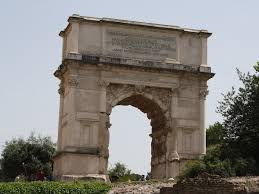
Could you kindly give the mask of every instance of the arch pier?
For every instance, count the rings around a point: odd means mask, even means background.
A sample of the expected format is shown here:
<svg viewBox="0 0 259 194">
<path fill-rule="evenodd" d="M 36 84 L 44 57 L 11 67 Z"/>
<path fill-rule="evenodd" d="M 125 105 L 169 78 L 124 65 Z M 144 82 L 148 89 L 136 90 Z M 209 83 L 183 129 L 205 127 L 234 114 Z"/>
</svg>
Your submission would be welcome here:
<svg viewBox="0 0 259 194">
<path fill-rule="evenodd" d="M 69 24 L 60 34 L 63 39 L 62 63 L 54 74 L 60 81 L 59 93 L 60 97 L 59 122 L 57 152 L 54 158 L 54 178 L 64 180 L 76 178 L 101 178 L 108 181 L 107 168 L 109 153 L 109 141 L 110 115 L 113 107 L 117 105 L 131 105 L 146 113 L 151 122 L 152 130 L 151 157 L 151 176 L 158 179 L 176 177 L 183 169 L 187 161 L 201 157 L 206 153 L 206 138 L 204 125 L 205 113 L 205 98 L 208 93 L 207 82 L 214 75 L 207 63 L 207 38 L 212 34 L 204 30 L 191 30 L 173 26 L 100 18 L 91 18 L 75 15 L 68 19 Z"/>
</svg>

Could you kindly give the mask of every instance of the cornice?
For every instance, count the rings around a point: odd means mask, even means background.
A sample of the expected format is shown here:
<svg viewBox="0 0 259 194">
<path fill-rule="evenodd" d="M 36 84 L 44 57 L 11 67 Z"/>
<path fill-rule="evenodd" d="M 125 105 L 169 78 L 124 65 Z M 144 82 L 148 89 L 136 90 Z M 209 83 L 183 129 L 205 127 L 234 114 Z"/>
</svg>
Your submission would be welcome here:
<svg viewBox="0 0 259 194">
<path fill-rule="evenodd" d="M 104 56 L 94 56 L 82 55 L 81 57 L 77 57 L 65 58 L 62 63 L 59 67 L 57 71 L 53 74 L 60 79 L 64 72 L 66 72 L 67 67 L 71 65 L 78 65 L 82 67 L 85 65 L 94 65 L 104 70 L 108 70 L 112 68 L 119 68 L 129 70 L 133 70 L 149 72 L 171 72 L 184 74 L 189 74 L 196 75 L 204 77 L 204 79 L 208 79 L 212 78 L 215 74 L 211 72 L 209 65 L 205 70 L 204 66 L 194 65 L 167 63 L 160 61 L 150 61 L 135 59 L 130 59 L 116 58 Z M 79 55 L 81 54 L 76 54 Z"/>
<path fill-rule="evenodd" d="M 110 18 L 101 18 L 95 17 L 81 16 L 77 14 L 74 14 L 68 18 L 69 25 L 70 24 L 75 22 L 80 23 L 85 22 L 104 24 L 124 25 L 138 27 L 143 27 L 148 28 L 171 30 L 178 31 L 184 33 L 192 33 L 208 37 L 212 35 L 212 33 L 207 31 L 207 30 L 202 29 L 198 29 L 184 28 L 178 26 L 161 24 L 144 22 L 127 20 L 118 19 Z M 60 31 L 63 32 L 67 30 L 67 27 L 64 31 Z M 63 34 L 61 33 L 60 33 L 61 35 Z"/>
<path fill-rule="evenodd" d="M 174 73 L 179 75 L 182 77 L 190 77 L 190 76 L 199 78 L 203 77 L 204 80 L 208 80 L 214 76 L 215 75 L 214 73 L 210 73 L 194 72 L 182 71 L 176 70 L 158 69 L 141 67 L 137 67 L 120 64 L 106 64 L 101 66 L 102 70 L 104 70 L 109 71 L 113 69 L 117 69 L 129 71 L 149 72 L 156 73 Z M 67 67 L 63 69 L 68 69 L 68 67 L 75 68 L 82 68 L 86 67 L 88 68 L 90 67 L 95 68 L 99 68 L 101 67 L 97 64 L 83 63 L 85 62 L 74 60 L 64 60 L 62 64 L 59 66 L 65 67 Z M 61 81 L 63 78 L 63 76 L 66 71 L 62 71 L 59 67 L 58 70 L 55 71 L 54 76 L 60 79 Z"/>
</svg>

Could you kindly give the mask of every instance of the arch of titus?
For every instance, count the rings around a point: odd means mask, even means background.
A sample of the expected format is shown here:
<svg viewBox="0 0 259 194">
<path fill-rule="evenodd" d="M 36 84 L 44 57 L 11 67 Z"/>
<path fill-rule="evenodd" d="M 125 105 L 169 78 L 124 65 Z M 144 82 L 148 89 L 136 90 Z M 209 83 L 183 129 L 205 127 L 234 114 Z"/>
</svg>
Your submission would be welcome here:
<svg viewBox="0 0 259 194">
<path fill-rule="evenodd" d="M 105 18 L 97 18 L 74 15 L 68 18 L 69 25 L 59 34 L 63 39 L 62 63 L 54 75 L 60 79 L 60 105 L 57 153 L 54 158 L 54 176 L 58 179 L 65 179 L 69 177 L 102 177 L 107 178 L 107 166 L 109 155 L 109 141 L 110 115 L 113 107 L 117 105 L 131 105 L 141 110 L 150 120 L 152 128 L 151 171 L 152 178 L 167 178 L 177 176 L 184 167 L 187 160 L 198 158 L 206 153 L 206 139 L 204 123 L 205 117 L 205 98 L 208 93 L 207 81 L 214 76 L 207 62 L 207 38 L 212 34 L 205 30 L 197 30 L 182 28 L 175 26 L 146 23 Z"/>
</svg>

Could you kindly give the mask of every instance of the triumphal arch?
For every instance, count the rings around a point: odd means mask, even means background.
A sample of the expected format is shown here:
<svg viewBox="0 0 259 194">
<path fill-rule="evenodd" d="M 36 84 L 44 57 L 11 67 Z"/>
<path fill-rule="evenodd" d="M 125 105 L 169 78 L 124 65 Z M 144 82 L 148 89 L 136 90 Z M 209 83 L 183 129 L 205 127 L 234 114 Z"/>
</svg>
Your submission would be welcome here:
<svg viewBox="0 0 259 194">
<path fill-rule="evenodd" d="M 62 63 L 54 75 L 60 79 L 60 105 L 57 153 L 54 158 L 54 176 L 59 179 L 64 179 L 70 177 L 91 177 L 106 176 L 109 153 L 109 129 L 111 125 L 109 117 L 113 108 L 117 105 L 131 105 L 146 113 L 152 126 L 151 161 L 151 173 L 153 178 L 167 178 L 177 176 L 184 167 L 187 160 L 199 158 L 206 153 L 206 139 L 204 123 L 205 115 L 205 98 L 208 93 L 207 82 L 213 75 L 210 67 L 207 63 L 207 38 L 212 34 L 205 30 L 197 30 L 182 28 L 176 26 L 164 25 L 105 18 L 97 18 L 74 15 L 68 18 L 69 25 L 59 34 L 63 39 Z"/>
</svg>

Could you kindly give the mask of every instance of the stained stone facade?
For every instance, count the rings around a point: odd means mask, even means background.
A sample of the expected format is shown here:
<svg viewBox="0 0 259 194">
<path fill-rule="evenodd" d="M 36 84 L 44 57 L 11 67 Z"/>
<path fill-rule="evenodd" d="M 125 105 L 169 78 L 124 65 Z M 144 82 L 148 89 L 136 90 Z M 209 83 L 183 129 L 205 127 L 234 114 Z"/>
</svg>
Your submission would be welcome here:
<svg viewBox="0 0 259 194">
<path fill-rule="evenodd" d="M 109 118 L 113 108 L 117 105 L 132 105 L 148 115 L 152 127 L 152 144 L 151 173 L 153 178 L 165 178 L 177 176 L 184 167 L 187 160 L 198 158 L 206 153 L 204 120 L 205 116 L 205 98 L 208 93 L 207 82 L 213 75 L 207 61 L 207 38 L 212 34 L 204 30 L 196 30 L 186 29 L 175 26 L 162 25 L 105 18 L 96 18 L 73 15 L 68 20 L 69 24 L 60 34 L 63 39 L 62 63 L 54 75 L 60 79 L 60 104 L 58 142 L 58 149 L 54 161 L 54 176 L 59 179 L 65 179 L 69 177 L 100 177 L 107 178 L 107 166 L 109 154 L 109 129 L 111 125 Z"/>
</svg>

